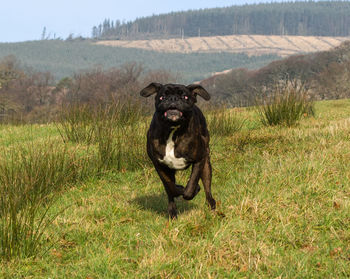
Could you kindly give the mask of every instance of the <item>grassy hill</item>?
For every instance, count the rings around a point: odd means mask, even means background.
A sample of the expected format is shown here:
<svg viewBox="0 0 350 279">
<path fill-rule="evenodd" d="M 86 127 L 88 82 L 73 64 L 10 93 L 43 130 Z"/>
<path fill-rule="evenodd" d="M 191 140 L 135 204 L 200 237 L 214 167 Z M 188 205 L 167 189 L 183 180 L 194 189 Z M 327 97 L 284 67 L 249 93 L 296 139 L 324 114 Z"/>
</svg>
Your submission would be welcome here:
<svg viewBox="0 0 350 279">
<path fill-rule="evenodd" d="M 45 229 L 42 239 L 42 246 L 36 258 L 16 259 L 0 262 L 0 278 L 260 278 L 348 278 L 350 274 L 350 230 L 350 147 L 349 143 L 350 125 L 350 100 L 344 100 L 317 102 L 316 107 L 316 117 L 303 120 L 298 126 L 290 128 L 262 126 L 253 110 L 239 109 L 231 111 L 236 118 L 245 120 L 242 130 L 226 136 L 211 133 L 211 153 L 213 169 L 213 194 L 219 203 L 217 213 L 208 212 L 203 191 L 192 201 L 177 200 L 179 207 L 179 219 L 172 221 L 168 220 L 166 209 L 167 203 L 163 188 L 155 171 L 146 159 L 133 166 L 112 167 L 109 171 L 96 176 L 89 166 L 96 159 L 98 148 L 94 145 L 63 143 L 56 125 L 10 126 L 1 126 L 0 148 L 2 152 L 29 148 L 42 159 L 52 158 L 56 156 L 40 156 L 41 152 L 69 152 L 67 160 L 78 153 L 77 158 L 72 161 L 75 170 L 85 169 L 85 179 L 77 178 L 60 190 L 47 216 L 55 220 Z M 142 121 L 138 129 L 134 129 L 126 144 L 141 156 L 145 151 L 145 127 Z M 5 160 L 12 157 L 1 157 L 1 167 L 10 166 Z M 68 176 L 74 169 L 69 167 L 63 175 Z M 184 182 L 188 174 L 179 175 L 180 181 Z M 0 232 L 5 220 L 0 218 Z M 206 112 L 209 121 L 214 115 Z"/>
<path fill-rule="evenodd" d="M 119 67 L 123 64 L 133 62 L 139 63 L 147 70 L 164 69 L 179 75 L 183 83 L 189 83 L 207 78 L 214 73 L 234 68 L 256 69 L 264 66 L 271 62 L 287 55 L 325 50 L 338 45 L 347 39 L 342 37 L 313 37 L 291 36 L 233 36 L 190 38 L 184 40 L 178 39 L 141 41 L 101 41 L 97 42 L 89 41 L 62 41 L 56 40 L 36 41 L 17 43 L 0 43 L 0 59 L 9 55 L 14 55 L 25 65 L 40 71 L 48 71 L 52 73 L 57 81 L 76 72 L 98 66 L 104 68 Z"/>
<path fill-rule="evenodd" d="M 228 53 L 224 52 L 206 53 L 164 53 L 152 50 L 145 50 L 132 48 L 114 47 L 101 45 L 97 45 L 90 41 L 68 41 L 48 40 L 46 41 L 37 41 L 18 43 L 0 43 L 0 59 L 9 55 L 15 55 L 23 64 L 40 71 L 48 71 L 52 73 L 57 80 L 72 75 L 79 70 L 88 69 L 97 66 L 101 66 L 104 68 L 119 67 L 123 64 L 132 62 L 136 62 L 142 64 L 144 68 L 152 70 L 157 69 L 162 69 L 167 70 L 179 75 L 184 83 L 188 83 L 200 80 L 211 75 L 212 73 L 235 67 L 258 68 L 270 62 L 279 58 L 277 55 L 271 54 L 260 56 L 249 56 L 243 53 Z"/>
<path fill-rule="evenodd" d="M 172 39 L 136 40 L 118 40 L 98 41 L 97 44 L 117 47 L 132 48 L 136 48 L 171 53 L 213 53 L 217 52 L 240 53 L 244 53 L 250 56 L 273 54 L 283 57 L 296 54 L 320 51 L 324 51 L 338 46 L 349 38 L 345 37 L 326 37 L 304 36 L 277 36 L 255 35 L 233 35 L 229 36 L 222 36 L 202 37 L 178 39 Z"/>
</svg>

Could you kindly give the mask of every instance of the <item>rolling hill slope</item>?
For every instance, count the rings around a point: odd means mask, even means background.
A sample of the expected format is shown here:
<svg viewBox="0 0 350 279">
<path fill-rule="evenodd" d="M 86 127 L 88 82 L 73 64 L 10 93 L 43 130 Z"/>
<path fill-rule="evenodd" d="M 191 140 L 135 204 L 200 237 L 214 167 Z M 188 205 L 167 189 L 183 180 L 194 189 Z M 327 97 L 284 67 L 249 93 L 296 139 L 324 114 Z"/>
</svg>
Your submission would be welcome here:
<svg viewBox="0 0 350 279">
<path fill-rule="evenodd" d="M 233 68 L 243 67 L 251 69 L 262 67 L 272 61 L 281 58 L 276 55 L 250 56 L 242 53 L 215 52 L 209 53 L 167 53 L 153 50 L 119 47 L 114 47 L 103 45 L 98 45 L 91 41 L 73 41 L 45 40 L 43 41 L 38 41 L 15 43 L 0 43 L 0 60 L 9 55 L 13 55 L 19 59 L 21 63 L 40 71 L 49 71 L 54 75 L 56 80 L 66 77 L 85 69 L 90 69 L 97 66 L 106 69 L 114 67 L 119 67 L 124 64 L 136 62 L 142 65 L 145 70 L 166 70 L 179 75 L 181 78 L 180 82 L 188 83 L 200 80 L 211 75 L 214 72 L 222 71 L 226 69 Z"/>
<path fill-rule="evenodd" d="M 194 53 L 198 52 L 203 53 L 221 52 L 238 53 L 244 53 L 250 55 L 254 55 L 275 54 L 279 56 L 284 57 L 294 54 L 328 50 L 341 44 L 341 42 L 348 40 L 348 37 L 326 37 L 304 36 L 281 36 L 249 35 L 234 35 L 230 36 L 198 37 L 170 39 L 164 40 L 159 39 L 153 40 L 116 40 L 100 41 L 95 44 L 102 45 L 129 48 L 134 48 L 171 53 Z"/>
<path fill-rule="evenodd" d="M 234 68 L 256 69 L 264 66 L 273 61 L 292 54 L 305 53 L 327 50 L 339 45 L 349 38 L 343 37 L 318 37 L 284 36 L 236 35 L 238 36 L 226 36 L 187 38 L 183 40 L 179 39 L 139 41 L 73 41 L 48 40 L 17 43 L 0 43 L 0 61 L 4 56 L 14 55 L 25 65 L 40 71 L 49 71 L 54 75 L 56 80 L 69 76 L 83 69 L 90 69 L 97 66 L 104 68 L 119 67 L 123 64 L 135 62 L 143 65 L 146 70 L 152 70 L 161 69 L 170 71 L 181 76 L 180 82 L 188 83 L 204 79 L 215 73 Z"/>
</svg>

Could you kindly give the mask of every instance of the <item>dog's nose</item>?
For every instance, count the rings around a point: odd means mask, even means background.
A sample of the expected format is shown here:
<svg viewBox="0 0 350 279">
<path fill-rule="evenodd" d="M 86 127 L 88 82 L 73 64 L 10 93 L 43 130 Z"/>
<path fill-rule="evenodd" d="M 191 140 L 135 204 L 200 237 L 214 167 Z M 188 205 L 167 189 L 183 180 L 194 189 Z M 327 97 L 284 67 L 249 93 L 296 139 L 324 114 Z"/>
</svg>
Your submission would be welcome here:
<svg viewBox="0 0 350 279">
<path fill-rule="evenodd" d="M 176 96 L 169 96 L 169 100 L 170 102 L 174 102 L 178 101 L 178 97 Z"/>
</svg>

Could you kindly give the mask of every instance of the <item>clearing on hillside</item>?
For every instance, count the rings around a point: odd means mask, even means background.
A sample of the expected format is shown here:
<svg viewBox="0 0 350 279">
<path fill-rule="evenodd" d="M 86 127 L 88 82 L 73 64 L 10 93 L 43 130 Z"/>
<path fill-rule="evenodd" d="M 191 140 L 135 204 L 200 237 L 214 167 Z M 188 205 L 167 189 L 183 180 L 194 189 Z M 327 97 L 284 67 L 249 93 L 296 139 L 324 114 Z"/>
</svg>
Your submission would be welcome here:
<svg viewBox="0 0 350 279">
<path fill-rule="evenodd" d="M 129 48 L 137 48 L 162 52 L 188 53 L 199 52 L 222 52 L 245 53 L 249 55 L 253 55 L 276 54 L 283 57 L 300 53 L 323 51 L 330 49 L 339 45 L 350 38 L 346 37 L 326 37 L 304 36 L 277 36 L 273 35 L 269 36 L 261 35 L 233 35 L 229 36 L 201 37 L 194 37 L 182 39 L 181 38 L 150 40 L 120 40 L 100 41 L 95 44 Z"/>
</svg>

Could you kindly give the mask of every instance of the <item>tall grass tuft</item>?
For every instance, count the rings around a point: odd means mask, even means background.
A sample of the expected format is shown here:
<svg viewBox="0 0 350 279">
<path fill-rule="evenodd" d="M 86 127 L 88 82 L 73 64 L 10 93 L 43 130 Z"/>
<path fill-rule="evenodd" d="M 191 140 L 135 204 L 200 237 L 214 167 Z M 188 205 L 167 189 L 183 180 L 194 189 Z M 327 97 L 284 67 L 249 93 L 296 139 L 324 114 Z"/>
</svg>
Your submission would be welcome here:
<svg viewBox="0 0 350 279">
<path fill-rule="evenodd" d="M 221 108 L 212 110 L 208 113 L 207 120 L 208 124 L 208 128 L 211 134 L 221 136 L 227 136 L 232 135 L 242 129 L 245 120 L 240 119 L 235 111 L 231 109 L 224 107 Z"/>
<path fill-rule="evenodd" d="M 97 153 L 95 159 L 97 171 L 98 173 L 109 170 L 136 169 L 149 163 L 146 155 L 145 144 L 146 126 L 144 122 L 146 114 L 145 108 L 141 104 L 128 100 L 122 101 L 117 101 L 107 104 L 95 106 L 89 105 L 83 105 L 69 106 L 63 110 L 60 120 L 59 128 L 63 141 L 80 142 L 96 146 Z"/>
<path fill-rule="evenodd" d="M 129 102 L 124 104 L 116 103 L 99 109 L 97 115 L 95 123 L 94 121 L 95 141 L 98 148 L 98 157 L 99 171 L 104 170 L 113 170 L 136 169 L 148 163 L 148 159 L 146 158 L 145 145 L 146 126 L 143 121 L 144 117 L 144 113 L 141 106 Z"/>
<path fill-rule="evenodd" d="M 260 119 L 263 125 L 268 126 L 282 125 L 290 127 L 294 125 L 304 116 L 314 115 L 314 103 L 310 99 L 307 89 L 303 86 L 296 83 L 286 83 L 282 85 L 276 85 L 269 94 L 263 93 L 264 97 L 259 100 L 256 108 Z"/>
<path fill-rule="evenodd" d="M 94 124 L 94 141 L 96 142 L 98 150 L 98 171 L 109 169 L 116 165 L 120 159 L 118 157 L 118 151 L 115 143 L 116 133 L 118 129 L 119 123 L 119 109 L 115 106 L 108 106 L 103 108 L 101 107 L 97 110 L 96 114 L 96 118 Z"/>
<path fill-rule="evenodd" d="M 69 183 L 74 181 L 78 176 L 79 168 L 73 167 L 74 163 L 74 158 L 68 153 L 66 149 L 50 144 L 46 144 L 41 146 L 32 146 L 24 147 L 4 151 L 0 159 L 0 258 L 7 260 L 14 258 L 21 258 L 35 256 L 40 252 L 43 236 L 46 229 L 51 223 L 54 217 L 50 217 L 48 212 L 63 187 Z"/>
<path fill-rule="evenodd" d="M 94 120 L 94 115 L 91 106 L 84 104 L 73 104 L 62 107 L 59 118 L 59 122 L 58 129 L 64 141 L 64 142 L 85 143 L 90 144 L 93 140 L 93 136 L 94 128 L 92 124 Z"/>
</svg>

